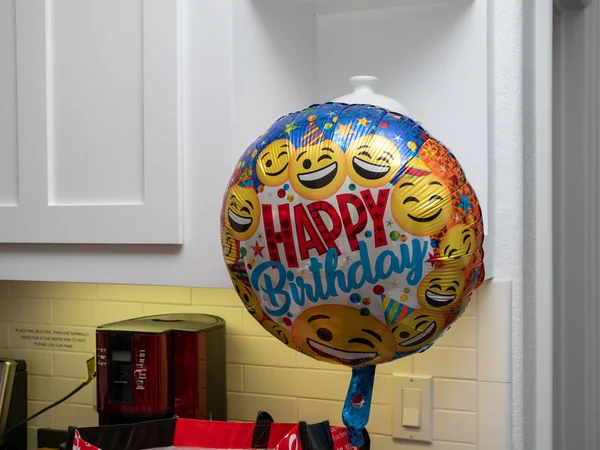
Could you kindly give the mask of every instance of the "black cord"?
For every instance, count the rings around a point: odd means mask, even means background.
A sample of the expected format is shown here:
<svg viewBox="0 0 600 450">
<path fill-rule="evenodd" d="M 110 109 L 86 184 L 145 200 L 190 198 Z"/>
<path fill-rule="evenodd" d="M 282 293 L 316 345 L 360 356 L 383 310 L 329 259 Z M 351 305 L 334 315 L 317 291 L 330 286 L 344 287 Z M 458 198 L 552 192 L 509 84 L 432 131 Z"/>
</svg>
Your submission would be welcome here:
<svg viewBox="0 0 600 450">
<path fill-rule="evenodd" d="M 32 420 L 47 411 L 65 401 L 74 395 L 82 389 L 89 383 L 83 381 L 78 387 L 61 399 L 46 407 L 42 409 L 28 418 L 14 425 L 6 430 L 0 437 L 0 445 L 6 436 L 12 431 Z"/>
</svg>

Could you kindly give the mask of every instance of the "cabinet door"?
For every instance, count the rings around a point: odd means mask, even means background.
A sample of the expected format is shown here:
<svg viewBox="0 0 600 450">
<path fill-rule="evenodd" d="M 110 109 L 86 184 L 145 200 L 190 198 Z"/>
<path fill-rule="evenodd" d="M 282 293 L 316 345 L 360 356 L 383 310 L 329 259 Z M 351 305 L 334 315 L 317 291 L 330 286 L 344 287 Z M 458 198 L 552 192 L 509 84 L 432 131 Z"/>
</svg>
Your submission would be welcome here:
<svg viewBox="0 0 600 450">
<path fill-rule="evenodd" d="M 41 243 L 182 243 L 182 230 L 180 75 L 180 2 L 174 0 L 7 0 L 0 3 L 0 126 L 0 242 Z"/>
</svg>

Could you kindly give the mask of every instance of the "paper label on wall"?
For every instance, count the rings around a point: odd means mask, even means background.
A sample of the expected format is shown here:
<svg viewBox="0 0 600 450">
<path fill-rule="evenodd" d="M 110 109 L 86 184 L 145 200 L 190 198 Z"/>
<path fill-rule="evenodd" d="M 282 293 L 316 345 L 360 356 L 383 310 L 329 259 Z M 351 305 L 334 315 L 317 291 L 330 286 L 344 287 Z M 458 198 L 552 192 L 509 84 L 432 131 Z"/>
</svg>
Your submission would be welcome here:
<svg viewBox="0 0 600 450">
<path fill-rule="evenodd" d="M 94 330 L 90 328 L 68 327 L 60 327 L 44 325 L 12 325 L 10 332 L 10 346 L 14 348 L 29 348 L 42 350 L 46 349 L 51 350 L 86 352 L 94 352 L 95 348 L 95 337 Z"/>
</svg>

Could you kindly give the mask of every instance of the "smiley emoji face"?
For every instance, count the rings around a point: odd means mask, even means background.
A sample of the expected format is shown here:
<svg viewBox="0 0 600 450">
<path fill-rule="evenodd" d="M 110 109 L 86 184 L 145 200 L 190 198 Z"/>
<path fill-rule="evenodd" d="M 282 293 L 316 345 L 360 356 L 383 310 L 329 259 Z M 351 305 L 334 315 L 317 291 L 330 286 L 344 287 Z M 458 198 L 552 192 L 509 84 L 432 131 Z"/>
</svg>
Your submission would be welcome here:
<svg viewBox="0 0 600 450">
<path fill-rule="evenodd" d="M 230 231 L 227 227 L 221 227 L 221 240 L 222 250 L 223 256 L 227 265 L 235 264 L 240 257 L 240 251 L 239 242 L 234 239 Z"/>
<path fill-rule="evenodd" d="M 336 143 L 326 139 L 317 144 L 298 148 L 292 155 L 290 162 L 290 184 L 297 193 L 305 199 L 314 200 L 321 200 L 330 197 L 336 193 L 343 184 L 347 174 L 346 159 L 342 150 Z"/>
<path fill-rule="evenodd" d="M 270 319 L 265 315 L 265 317 L 261 324 L 269 333 L 278 339 L 278 340 L 287 345 L 291 342 L 291 336 L 289 331 L 281 326 L 277 323 Z"/>
<path fill-rule="evenodd" d="M 260 154 L 256 166 L 256 171 L 259 179 L 264 185 L 273 187 L 283 185 L 288 179 L 288 168 L 290 160 L 290 155 L 293 151 L 293 145 L 288 139 L 279 139 L 272 142 L 263 149 Z"/>
<path fill-rule="evenodd" d="M 254 291 L 251 286 L 247 283 L 234 277 L 231 277 L 234 289 L 242 301 L 247 310 L 256 320 L 260 322 L 263 318 L 264 314 L 259 301 Z"/>
<path fill-rule="evenodd" d="M 462 301 L 461 297 L 465 286 L 465 277 L 461 269 L 455 268 L 438 268 L 429 273 L 420 283 L 417 290 L 417 296 L 419 305 L 423 308 L 446 311 L 457 305 Z"/>
<path fill-rule="evenodd" d="M 426 236 L 435 234 L 442 230 L 449 220 L 452 212 L 451 192 L 441 179 L 433 174 L 429 174 L 415 177 L 408 175 L 403 175 L 396 184 L 392 192 L 391 209 L 395 221 L 403 230 L 415 236 Z"/>
<path fill-rule="evenodd" d="M 229 192 L 226 204 L 226 210 L 225 221 L 231 231 L 232 237 L 240 242 L 249 239 L 256 231 L 259 225 L 260 215 L 259 199 L 254 189 L 242 187 L 238 185 L 233 185 Z"/>
<path fill-rule="evenodd" d="M 301 351 L 318 360 L 354 367 L 388 361 L 393 357 L 396 349 L 396 343 L 391 333 L 382 322 L 372 315 L 362 315 L 358 309 L 344 305 L 321 305 L 304 310 L 297 318 L 292 327 L 292 339 L 294 343 Z"/>
<path fill-rule="evenodd" d="M 476 247 L 475 233 L 472 227 L 465 224 L 462 224 L 451 227 L 442 238 L 440 247 L 441 251 L 442 260 L 445 266 L 463 268 L 467 266 L 471 260 Z"/>
<path fill-rule="evenodd" d="M 348 147 L 346 151 L 346 155 L 349 177 L 357 184 L 366 188 L 377 188 L 383 186 L 389 182 L 397 172 L 401 166 L 401 156 L 399 150 L 393 142 L 383 136 L 374 134 L 370 134 L 355 139 Z"/>
<path fill-rule="evenodd" d="M 444 329 L 445 323 L 445 319 L 443 315 L 432 312 L 425 309 L 417 309 L 410 315 L 398 323 L 394 324 L 388 326 L 397 343 L 397 351 L 403 353 L 409 353 L 421 349 L 430 344 L 432 344 Z"/>
</svg>

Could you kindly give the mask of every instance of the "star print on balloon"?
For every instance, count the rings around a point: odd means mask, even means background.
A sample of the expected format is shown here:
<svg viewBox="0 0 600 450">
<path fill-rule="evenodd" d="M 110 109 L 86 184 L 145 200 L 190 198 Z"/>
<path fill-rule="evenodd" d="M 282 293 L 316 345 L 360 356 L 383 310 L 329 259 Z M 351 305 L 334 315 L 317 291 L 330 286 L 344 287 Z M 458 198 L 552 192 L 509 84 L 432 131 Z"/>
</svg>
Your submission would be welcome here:
<svg viewBox="0 0 600 450">
<path fill-rule="evenodd" d="M 321 361 L 358 368 L 379 364 L 429 348 L 464 311 L 474 291 L 484 279 L 482 214 L 477 198 L 458 161 L 441 142 L 408 117 L 375 106 L 326 103 L 280 117 L 243 152 L 224 194 L 221 218 L 223 254 L 236 291 L 255 319 L 284 344 Z"/>
<path fill-rule="evenodd" d="M 262 252 L 264 249 L 264 247 L 259 245 L 258 241 L 257 240 L 255 244 L 252 248 L 254 252 L 254 257 L 258 256 L 262 257 L 263 256 Z"/>
<path fill-rule="evenodd" d="M 467 215 L 471 207 L 471 205 L 470 203 L 467 195 L 460 195 L 460 202 L 459 207 L 464 210 Z"/>
<path fill-rule="evenodd" d="M 298 126 L 292 123 L 293 124 L 286 124 L 286 128 L 285 131 L 287 134 L 291 134 L 291 132 L 300 127 L 298 127 Z"/>
<path fill-rule="evenodd" d="M 345 125 L 342 125 L 338 123 L 338 127 L 335 133 L 340 135 L 345 138 L 350 134 L 354 134 L 357 132 L 356 131 L 352 129 L 352 123 L 349 123 Z"/>
</svg>

